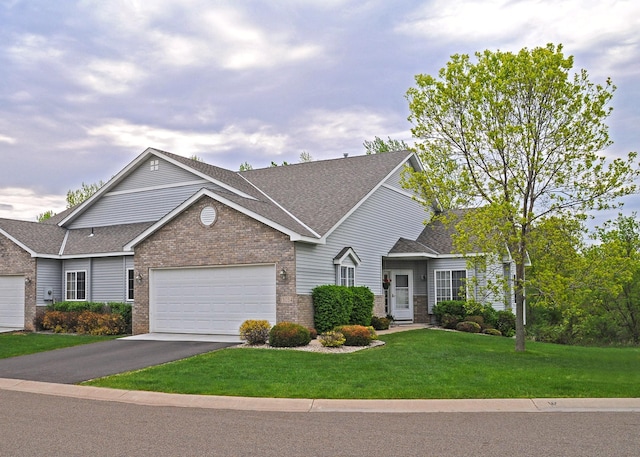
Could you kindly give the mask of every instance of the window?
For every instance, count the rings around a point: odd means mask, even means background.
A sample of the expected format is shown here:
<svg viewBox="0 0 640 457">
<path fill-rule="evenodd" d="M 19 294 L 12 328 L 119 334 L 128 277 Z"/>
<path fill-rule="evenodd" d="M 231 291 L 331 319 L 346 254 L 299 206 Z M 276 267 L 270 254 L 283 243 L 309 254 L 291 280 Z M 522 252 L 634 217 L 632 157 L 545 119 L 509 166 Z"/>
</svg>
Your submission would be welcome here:
<svg viewBox="0 0 640 457">
<path fill-rule="evenodd" d="M 355 267 L 351 266 L 340 266 L 340 279 L 339 284 L 343 286 L 354 287 L 355 285 Z"/>
<path fill-rule="evenodd" d="M 86 300 L 86 271 L 66 271 L 66 300 L 76 300 L 80 301 L 82 300 Z"/>
<path fill-rule="evenodd" d="M 150 163 L 150 171 L 157 171 L 159 168 L 159 160 L 151 160 Z"/>
<path fill-rule="evenodd" d="M 135 278 L 134 269 L 127 269 L 127 286 L 126 301 L 130 301 L 134 300 L 134 288 Z"/>
<path fill-rule="evenodd" d="M 466 291 L 465 287 L 466 275 L 466 270 L 435 270 L 436 303 L 449 300 L 466 300 Z"/>
<path fill-rule="evenodd" d="M 360 264 L 362 262 L 352 247 L 344 247 L 333 260 L 336 270 L 336 284 L 341 286 L 354 287 L 355 285 L 355 270 Z"/>
</svg>

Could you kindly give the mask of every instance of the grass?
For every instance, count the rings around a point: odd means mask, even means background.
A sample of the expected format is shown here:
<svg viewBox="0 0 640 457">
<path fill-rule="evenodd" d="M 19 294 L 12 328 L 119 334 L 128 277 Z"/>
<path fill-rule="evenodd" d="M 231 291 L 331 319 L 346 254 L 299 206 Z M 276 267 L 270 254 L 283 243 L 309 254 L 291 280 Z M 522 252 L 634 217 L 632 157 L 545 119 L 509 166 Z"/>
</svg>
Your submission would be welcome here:
<svg viewBox="0 0 640 457">
<path fill-rule="evenodd" d="M 242 349 L 230 348 L 155 367 L 91 381 L 87 385 L 127 389 L 178 393 L 262 397 L 382 399 L 473 398 L 627 397 L 640 397 L 640 348 L 587 348 L 529 342 L 525 353 L 515 353 L 513 339 L 433 330 L 417 330 L 386 335 L 380 339 L 387 341 L 385 346 L 347 354 L 324 354 L 286 350 Z"/>
<path fill-rule="evenodd" d="M 18 356 L 25 355 L 84 344 L 92 343 L 117 338 L 112 336 L 108 337 L 102 336 L 78 335 L 48 334 L 20 332 L 14 333 L 4 333 L 0 334 L 0 359 Z"/>
</svg>

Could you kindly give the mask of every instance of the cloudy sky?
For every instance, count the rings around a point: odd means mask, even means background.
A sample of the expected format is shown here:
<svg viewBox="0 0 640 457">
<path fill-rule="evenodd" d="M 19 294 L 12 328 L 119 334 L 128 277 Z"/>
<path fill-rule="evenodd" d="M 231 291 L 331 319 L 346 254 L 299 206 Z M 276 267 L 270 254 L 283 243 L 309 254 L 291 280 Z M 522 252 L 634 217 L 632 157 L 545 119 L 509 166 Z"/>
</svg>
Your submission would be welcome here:
<svg viewBox="0 0 640 457">
<path fill-rule="evenodd" d="M 614 145 L 606 153 L 615 156 L 640 149 L 640 3 L 636 0 L 470 0 L 392 1 L 308 0 L 236 1 L 190 0 L 84 0 L 80 1 L 0 0 L 0 217 L 34 220 L 44 210 L 64 210 L 66 190 L 79 188 L 83 182 L 106 181 L 149 146 L 188 156 L 195 154 L 212 164 L 236 170 L 245 160 L 257 168 L 281 161 L 297 162 L 303 150 L 317 160 L 364 153 L 362 142 L 377 137 L 411 140 L 406 93 L 418 73 L 436 74 L 454 53 L 472 53 L 486 49 L 512 51 L 562 42 L 565 54 L 575 56 L 575 69 L 586 68 L 592 81 L 602 83 L 609 75 L 618 88 L 613 99 L 614 114 L 608 119 Z M 627 200 L 626 212 L 640 208 L 636 197 Z"/>
</svg>

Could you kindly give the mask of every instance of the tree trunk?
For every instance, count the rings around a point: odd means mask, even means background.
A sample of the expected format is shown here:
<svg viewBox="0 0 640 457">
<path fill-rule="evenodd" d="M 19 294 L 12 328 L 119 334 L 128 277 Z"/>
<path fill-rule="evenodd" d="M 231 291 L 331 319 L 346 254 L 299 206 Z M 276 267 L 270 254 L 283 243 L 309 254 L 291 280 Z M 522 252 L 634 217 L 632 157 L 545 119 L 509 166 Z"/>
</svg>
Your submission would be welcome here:
<svg viewBox="0 0 640 457">
<path fill-rule="evenodd" d="M 515 287 L 516 313 L 516 337 L 515 352 L 525 352 L 525 339 L 524 316 L 524 310 L 525 298 L 524 294 L 525 282 L 525 256 L 519 256 L 520 258 L 516 260 L 516 275 L 514 287 Z"/>
</svg>

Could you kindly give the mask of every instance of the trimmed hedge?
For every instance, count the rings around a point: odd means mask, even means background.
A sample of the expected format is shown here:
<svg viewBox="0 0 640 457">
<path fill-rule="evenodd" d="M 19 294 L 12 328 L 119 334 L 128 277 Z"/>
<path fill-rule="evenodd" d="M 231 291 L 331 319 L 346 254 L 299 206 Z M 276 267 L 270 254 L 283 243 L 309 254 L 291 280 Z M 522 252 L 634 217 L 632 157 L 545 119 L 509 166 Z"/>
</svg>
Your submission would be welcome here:
<svg viewBox="0 0 640 457">
<path fill-rule="evenodd" d="M 444 301 L 437 304 L 433 307 L 433 312 L 438 322 L 442 327 L 450 329 L 457 329 L 460 324 L 466 324 L 460 327 L 467 329 L 463 331 L 470 331 L 469 321 L 475 323 L 479 326 L 481 331 L 489 329 L 497 329 L 503 336 L 512 337 L 515 333 L 515 316 L 511 311 L 507 310 L 498 311 L 488 304 L 483 305 L 477 302 L 471 300 L 466 302 L 462 301 Z"/>
<path fill-rule="evenodd" d="M 374 301 L 374 294 L 368 287 L 362 286 L 348 288 L 352 295 L 352 309 L 349 324 L 355 325 L 370 326 L 373 313 Z"/>
<path fill-rule="evenodd" d="M 312 292 L 315 327 L 319 333 L 329 332 L 338 326 L 351 324 L 368 326 L 371 325 L 374 303 L 374 295 L 368 287 L 361 286 L 357 287 L 351 287 L 332 285 L 322 285 L 314 288 Z"/>
</svg>

